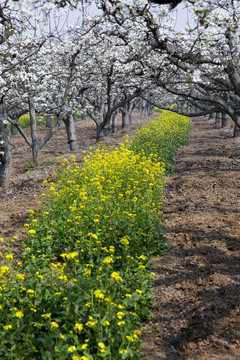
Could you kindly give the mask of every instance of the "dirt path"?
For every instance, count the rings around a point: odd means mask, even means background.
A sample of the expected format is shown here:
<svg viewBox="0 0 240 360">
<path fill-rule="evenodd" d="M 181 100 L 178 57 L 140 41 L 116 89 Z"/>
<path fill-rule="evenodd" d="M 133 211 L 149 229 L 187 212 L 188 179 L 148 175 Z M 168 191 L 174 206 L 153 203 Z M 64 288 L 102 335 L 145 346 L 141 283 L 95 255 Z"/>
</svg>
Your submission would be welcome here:
<svg viewBox="0 0 240 360">
<path fill-rule="evenodd" d="M 169 243 L 174 249 L 161 258 L 152 260 L 156 278 L 154 285 L 154 319 L 148 322 L 144 328 L 143 337 L 145 344 L 143 353 L 148 360 L 166 359 L 171 360 L 180 359 L 189 360 L 240 359 L 240 205 L 240 152 L 235 140 L 231 138 L 229 133 L 214 128 L 213 123 L 202 119 L 195 119 L 193 125 L 189 144 L 180 149 L 176 155 L 176 175 L 167 180 L 165 198 L 166 235 Z"/>
</svg>

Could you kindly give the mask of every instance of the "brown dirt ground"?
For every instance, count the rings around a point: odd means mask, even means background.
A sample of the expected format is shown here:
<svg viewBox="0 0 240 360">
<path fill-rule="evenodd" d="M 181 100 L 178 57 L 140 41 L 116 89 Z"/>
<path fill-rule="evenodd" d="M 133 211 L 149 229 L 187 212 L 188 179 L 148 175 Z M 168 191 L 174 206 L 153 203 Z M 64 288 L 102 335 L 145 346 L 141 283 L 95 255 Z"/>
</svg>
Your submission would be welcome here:
<svg viewBox="0 0 240 360">
<path fill-rule="evenodd" d="M 176 175 L 167 179 L 165 194 L 165 203 L 164 207 L 166 234 L 169 244 L 174 248 L 163 257 L 152 259 L 153 269 L 156 275 L 154 286 L 154 301 L 153 310 L 154 318 L 145 324 L 143 333 L 144 347 L 143 353 L 148 360 L 166 359 L 171 360 L 221 360 L 240 359 L 240 213 L 240 148 L 235 139 L 231 138 L 232 130 L 224 130 L 215 129 L 213 123 L 202 118 L 194 119 L 189 144 L 177 151 L 175 158 L 176 166 Z"/>
<path fill-rule="evenodd" d="M 167 241 L 174 248 L 163 257 L 152 259 L 153 270 L 156 274 L 154 289 L 153 318 L 143 326 L 144 356 L 149 360 L 165 359 L 170 360 L 211 360 L 219 359 L 223 360 L 240 359 L 240 313 L 239 309 L 240 295 L 240 219 L 239 215 L 240 203 L 240 145 L 229 136 L 231 132 L 214 129 L 213 123 L 201 118 L 194 120 L 189 144 L 180 149 L 175 156 L 176 168 L 176 175 L 169 177 L 166 183 L 164 212 Z M 65 139 L 65 131 L 62 127 L 43 150 L 43 165 L 38 169 L 26 171 L 31 161 L 31 153 L 19 135 L 12 138 L 13 158 L 12 191 L 11 195 L 0 198 L 0 236 L 11 243 L 12 236 L 17 236 L 19 241 L 23 241 L 27 238 L 22 228 L 27 219 L 29 210 L 36 208 L 44 190 L 42 181 L 50 177 L 55 167 L 54 163 L 57 156 L 68 159 L 71 154 Z M 76 155 L 90 146 L 95 147 L 95 125 L 89 120 L 77 122 L 81 150 Z M 122 141 L 122 136 L 127 133 L 134 134 L 136 126 L 141 126 L 144 122 L 135 114 L 133 126 L 106 137 L 104 141 L 107 145 L 115 145 Z M 18 254 L 18 247 L 12 244 L 12 251 Z M 47 132 L 43 127 L 41 135 Z"/>
</svg>

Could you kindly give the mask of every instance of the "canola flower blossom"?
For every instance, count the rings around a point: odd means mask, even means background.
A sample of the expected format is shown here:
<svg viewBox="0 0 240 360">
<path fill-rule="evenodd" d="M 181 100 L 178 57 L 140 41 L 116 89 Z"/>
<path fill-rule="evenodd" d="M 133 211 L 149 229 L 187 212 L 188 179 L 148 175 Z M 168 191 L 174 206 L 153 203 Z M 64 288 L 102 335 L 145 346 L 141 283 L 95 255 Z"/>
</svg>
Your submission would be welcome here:
<svg viewBox="0 0 240 360">
<path fill-rule="evenodd" d="M 76 350 L 76 346 L 70 346 L 69 348 L 68 346 L 68 351 L 72 353 L 73 352 Z"/>
<path fill-rule="evenodd" d="M 54 321 L 52 321 L 51 324 L 51 328 L 54 329 L 58 329 L 59 327 L 58 323 Z"/>
<path fill-rule="evenodd" d="M 81 323 L 76 323 L 74 329 L 80 331 L 83 329 L 83 324 Z"/>
<path fill-rule="evenodd" d="M 7 331 L 11 329 L 12 329 L 12 325 L 10 324 L 8 325 L 3 325 L 3 329 Z"/>
<path fill-rule="evenodd" d="M 17 311 L 15 314 L 16 317 L 20 319 L 20 318 L 24 317 L 24 313 L 21 311 Z"/>
<path fill-rule="evenodd" d="M 111 274 L 111 278 L 115 280 L 117 283 L 122 282 L 123 282 L 123 278 L 120 276 L 119 272 L 114 272 Z"/>
</svg>

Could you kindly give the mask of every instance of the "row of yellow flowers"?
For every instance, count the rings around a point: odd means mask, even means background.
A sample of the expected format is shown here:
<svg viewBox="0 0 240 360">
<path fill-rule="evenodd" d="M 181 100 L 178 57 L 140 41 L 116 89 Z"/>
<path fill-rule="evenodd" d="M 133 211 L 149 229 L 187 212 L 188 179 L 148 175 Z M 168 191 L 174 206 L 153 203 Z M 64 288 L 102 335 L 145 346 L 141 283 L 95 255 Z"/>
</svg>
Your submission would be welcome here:
<svg viewBox="0 0 240 360">
<path fill-rule="evenodd" d="M 140 320 L 150 317 L 151 283 L 153 275 L 150 271 L 148 260 L 151 254 L 162 254 L 166 247 L 163 232 L 161 212 L 163 188 L 166 164 L 159 160 L 155 142 L 165 136 L 165 128 L 172 152 L 174 140 L 169 140 L 172 126 L 172 138 L 178 136 L 175 148 L 185 142 L 189 128 L 189 120 L 163 112 L 159 120 L 150 124 L 136 135 L 141 138 L 143 133 L 148 133 L 148 143 L 152 136 L 153 144 L 151 153 L 137 150 L 136 139 L 109 150 L 104 146 L 84 157 L 80 166 L 73 155 L 70 161 L 60 161 L 53 180 L 45 181 L 47 188 L 39 211 L 30 211 L 30 220 L 25 226 L 28 233 L 28 242 L 21 260 L 16 264 L 11 252 L 4 257 L 4 264 L 0 268 L 0 315 L 1 319 L 0 346 L 0 359 L 49 359 L 96 360 L 141 359 Z M 152 135 L 148 129 L 152 127 Z"/>
</svg>

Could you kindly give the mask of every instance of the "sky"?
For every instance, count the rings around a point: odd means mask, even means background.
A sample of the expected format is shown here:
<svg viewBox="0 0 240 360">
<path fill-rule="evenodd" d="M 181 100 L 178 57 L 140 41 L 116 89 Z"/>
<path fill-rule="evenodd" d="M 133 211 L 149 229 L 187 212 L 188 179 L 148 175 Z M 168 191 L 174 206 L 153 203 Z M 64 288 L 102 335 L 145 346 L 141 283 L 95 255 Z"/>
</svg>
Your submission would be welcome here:
<svg viewBox="0 0 240 360">
<path fill-rule="evenodd" d="M 173 23 L 174 29 L 177 31 L 186 29 L 188 23 L 192 24 L 194 23 L 192 18 L 190 14 L 187 10 L 186 4 L 182 3 L 181 2 L 173 12 L 174 15 L 175 13 L 176 19 Z M 73 10 L 70 15 L 68 19 L 68 23 L 74 26 L 75 25 L 77 21 L 81 21 L 82 17 L 81 5 L 80 3 L 79 10 Z M 99 12 L 98 11 L 95 6 L 90 6 L 85 15 L 91 15 L 89 16 L 95 15 Z"/>
</svg>

